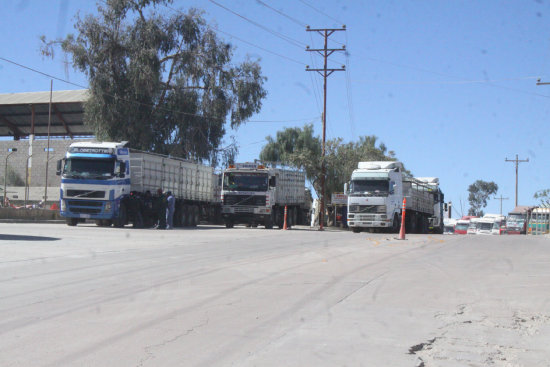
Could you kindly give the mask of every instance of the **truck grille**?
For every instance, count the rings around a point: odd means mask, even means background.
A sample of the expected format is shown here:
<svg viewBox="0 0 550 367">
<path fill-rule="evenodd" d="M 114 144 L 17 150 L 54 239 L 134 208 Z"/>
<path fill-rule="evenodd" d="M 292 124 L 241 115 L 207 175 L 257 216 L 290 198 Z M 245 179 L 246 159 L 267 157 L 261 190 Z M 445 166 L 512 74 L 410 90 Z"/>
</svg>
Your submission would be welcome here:
<svg viewBox="0 0 550 367">
<path fill-rule="evenodd" d="M 349 209 L 348 212 L 351 213 L 386 213 L 386 206 L 384 205 L 349 205 Z"/>
<path fill-rule="evenodd" d="M 252 195 L 254 196 L 246 195 L 224 195 L 224 205 L 252 206 L 266 206 L 266 196 L 262 196 Z"/>
<path fill-rule="evenodd" d="M 85 190 L 80 190 L 68 189 L 66 192 L 66 196 L 69 197 L 73 197 L 92 198 L 105 198 L 105 191 Z"/>
<path fill-rule="evenodd" d="M 80 214 L 97 214 L 101 213 L 104 203 L 100 201 L 76 200 L 68 200 L 67 203 L 68 208 L 71 213 Z"/>
</svg>

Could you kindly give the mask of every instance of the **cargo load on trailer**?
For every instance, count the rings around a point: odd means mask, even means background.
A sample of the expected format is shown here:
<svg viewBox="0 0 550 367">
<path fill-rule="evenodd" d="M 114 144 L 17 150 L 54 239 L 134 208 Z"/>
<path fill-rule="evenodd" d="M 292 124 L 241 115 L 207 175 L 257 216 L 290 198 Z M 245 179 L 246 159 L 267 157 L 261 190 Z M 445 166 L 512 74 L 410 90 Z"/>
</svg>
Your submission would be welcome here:
<svg viewBox="0 0 550 367">
<path fill-rule="evenodd" d="M 231 228 L 236 224 L 246 224 L 252 226 L 262 225 L 266 228 L 271 228 L 275 225 L 282 228 L 284 224 L 285 207 L 287 211 L 287 227 L 297 224 L 308 224 L 308 213 L 311 207 L 310 201 L 306 198 L 305 173 L 301 171 L 279 168 L 272 168 L 256 163 L 240 163 L 230 166 L 223 172 L 221 192 L 222 210 L 223 219 L 227 228 Z"/>
<path fill-rule="evenodd" d="M 400 229 L 403 198 L 406 198 L 406 213 L 405 217 L 406 231 L 410 233 L 426 233 L 430 231 L 437 233 L 443 233 L 444 196 L 439 187 L 439 179 L 434 177 L 422 178 L 412 178 L 404 172 L 403 163 L 395 161 L 373 161 L 369 162 L 359 162 L 357 169 L 353 171 L 350 182 L 343 188 L 348 195 L 348 207 L 347 214 L 348 226 L 356 233 L 365 230 L 388 230 L 396 233 Z"/>
<path fill-rule="evenodd" d="M 63 160 L 58 161 L 57 174 L 61 176 L 60 199 L 60 214 L 66 218 L 67 224 L 73 226 L 88 219 L 93 220 L 100 226 L 108 226 L 112 224 L 118 227 L 131 223 L 139 227 L 146 225 L 151 216 L 155 216 L 154 209 L 150 207 L 160 189 L 161 194 L 170 191 L 175 198 L 174 226 L 196 226 L 201 219 L 213 218 L 220 209 L 218 190 L 218 177 L 211 167 L 183 159 L 126 148 L 126 142 L 78 142 L 71 144 Z"/>
</svg>

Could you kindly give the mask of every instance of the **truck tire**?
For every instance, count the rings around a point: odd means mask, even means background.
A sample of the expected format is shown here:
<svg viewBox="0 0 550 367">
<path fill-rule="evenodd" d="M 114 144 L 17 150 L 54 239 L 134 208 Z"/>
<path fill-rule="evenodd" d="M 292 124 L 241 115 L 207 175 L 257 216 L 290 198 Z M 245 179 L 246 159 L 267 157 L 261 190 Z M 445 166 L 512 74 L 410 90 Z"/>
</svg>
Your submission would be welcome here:
<svg viewBox="0 0 550 367">
<path fill-rule="evenodd" d="M 429 225 L 427 216 L 423 215 L 421 217 L 421 232 L 422 234 L 426 234 L 428 233 Z"/>
<path fill-rule="evenodd" d="M 182 228 L 183 227 L 187 226 L 188 217 L 187 206 L 185 205 L 181 205 L 180 209 L 179 218 L 179 224 Z"/>
<path fill-rule="evenodd" d="M 396 214 L 394 214 L 393 222 L 392 223 L 391 232 L 394 233 L 399 233 L 400 229 L 400 225 L 399 216 Z"/>
<path fill-rule="evenodd" d="M 127 216 L 126 205 L 122 202 L 120 205 L 118 217 L 113 220 L 113 225 L 118 228 L 120 228 L 124 227 L 127 221 Z"/>
<path fill-rule="evenodd" d="M 408 219 L 409 225 L 409 227 L 407 231 L 409 233 L 416 233 L 417 229 L 417 219 L 415 214 L 411 212 L 410 214 L 406 214 L 406 217 L 409 216 L 409 221 Z"/>
<path fill-rule="evenodd" d="M 352 232 L 355 233 L 359 233 L 361 232 L 361 228 L 357 227 L 352 227 Z"/>
<path fill-rule="evenodd" d="M 226 220 L 225 223 L 226 228 L 232 228 L 234 227 L 234 223 L 230 220 Z"/>
<path fill-rule="evenodd" d="M 274 217 L 273 212 L 270 216 L 265 219 L 265 224 L 264 222 L 265 229 L 272 229 L 273 227 Z"/>
<path fill-rule="evenodd" d="M 69 226 L 76 226 L 78 222 L 78 218 L 66 218 L 66 224 Z"/>
<path fill-rule="evenodd" d="M 199 216 L 200 211 L 199 207 L 195 205 L 195 206 L 192 207 L 191 226 L 196 228 L 200 221 L 200 214 Z"/>
</svg>

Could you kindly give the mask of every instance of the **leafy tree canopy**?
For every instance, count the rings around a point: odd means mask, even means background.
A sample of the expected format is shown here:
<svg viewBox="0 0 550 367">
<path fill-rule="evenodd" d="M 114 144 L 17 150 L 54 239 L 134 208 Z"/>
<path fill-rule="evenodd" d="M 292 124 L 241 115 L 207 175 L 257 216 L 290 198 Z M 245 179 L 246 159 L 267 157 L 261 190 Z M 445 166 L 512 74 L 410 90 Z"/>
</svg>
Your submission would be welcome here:
<svg viewBox="0 0 550 367">
<path fill-rule="evenodd" d="M 540 190 L 535 193 L 534 196 L 535 199 L 539 199 L 542 207 L 549 207 L 550 205 L 550 189 L 542 189 L 544 190 Z"/>
<path fill-rule="evenodd" d="M 263 148 L 260 157 L 261 161 L 295 167 L 304 170 L 307 178 L 312 184 L 319 198 L 321 193 L 322 141 L 320 137 L 314 135 L 313 125 L 309 124 L 301 128 L 289 128 L 277 132 L 276 139 L 270 136 L 266 137 L 267 143 Z M 357 168 L 358 161 L 372 161 L 395 160 L 393 152 L 388 152 L 386 147 L 382 142 L 377 146 L 377 136 L 361 136 L 358 141 L 345 143 L 339 138 L 326 141 L 325 148 L 326 187 L 325 194 L 328 199 L 333 192 L 342 192 L 344 183 L 349 181 L 352 171 Z"/>
<path fill-rule="evenodd" d="M 160 14 L 161 5 L 170 5 L 173 0 L 107 0 L 98 4 L 98 15 L 77 16 L 75 27 L 78 33 L 61 39 L 47 41 L 43 36 L 42 54 L 53 57 L 53 50 L 59 45 L 64 52 L 72 57 L 72 66 L 88 75 L 90 96 L 85 106 L 85 122 L 93 127 L 99 139 L 119 141 L 127 139 L 132 147 L 194 159 L 209 159 L 216 162 L 225 132 L 225 123 L 235 129 L 260 110 L 266 92 L 263 87 L 265 80 L 258 62 L 247 60 L 237 65 L 232 65 L 233 47 L 219 39 L 202 17 L 200 11 L 192 9 L 185 13 L 172 11 L 166 6 Z"/>
<path fill-rule="evenodd" d="M 487 206 L 487 199 L 492 195 L 496 194 L 498 190 L 498 185 L 493 182 L 487 182 L 482 180 L 478 180 L 471 184 L 468 188 L 469 195 L 468 199 L 470 206 L 468 213 L 468 215 L 479 216 L 481 217 L 484 214 L 482 209 Z"/>
</svg>

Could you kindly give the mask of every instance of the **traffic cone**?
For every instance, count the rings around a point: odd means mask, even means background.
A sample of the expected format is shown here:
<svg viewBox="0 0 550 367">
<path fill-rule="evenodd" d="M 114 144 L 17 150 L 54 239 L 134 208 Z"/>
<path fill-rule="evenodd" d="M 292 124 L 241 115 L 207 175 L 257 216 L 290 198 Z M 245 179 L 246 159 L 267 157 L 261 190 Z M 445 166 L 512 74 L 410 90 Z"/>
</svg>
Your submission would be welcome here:
<svg viewBox="0 0 550 367">
<path fill-rule="evenodd" d="M 399 240 L 405 240 L 405 222 L 406 204 L 406 198 L 403 199 L 402 214 L 402 218 L 400 231 L 399 236 Z"/>
<path fill-rule="evenodd" d="M 288 210 L 286 205 L 285 204 L 284 215 L 284 221 L 283 230 L 288 230 L 287 225 L 287 220 Z"/>
</svg>

